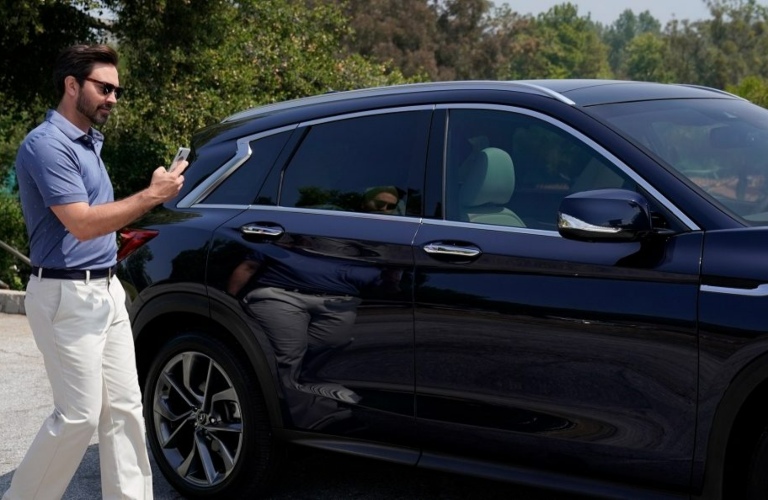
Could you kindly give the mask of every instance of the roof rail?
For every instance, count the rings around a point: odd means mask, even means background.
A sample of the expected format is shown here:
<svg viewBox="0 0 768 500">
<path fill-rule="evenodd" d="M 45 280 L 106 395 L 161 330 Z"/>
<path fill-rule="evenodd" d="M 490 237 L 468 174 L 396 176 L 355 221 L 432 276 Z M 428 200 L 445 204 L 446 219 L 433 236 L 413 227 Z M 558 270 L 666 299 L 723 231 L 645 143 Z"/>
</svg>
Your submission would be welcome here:
<svg viewBox="0 0 768 500">
<path fill-rule="evenodd" d="M 524 89 L 530 92 L 553 98 L 570 105 L 576 104 L 561 94 L 541 86 L 527 82 L 485 80 L 469 81 L 432 82 L 384 86 L 342 91 L 333 91 L 315 95 L 251 108 L 231 115 L 223 119 L 223 123 L 249 118 L 308 105 L 328 103 L 343 100 L 379 95 L 392 95 L 439 90 L 457 90 L 477 88 L 477 86 L 487 89 L 508 90 L 512 88 Z"/>
</svg>

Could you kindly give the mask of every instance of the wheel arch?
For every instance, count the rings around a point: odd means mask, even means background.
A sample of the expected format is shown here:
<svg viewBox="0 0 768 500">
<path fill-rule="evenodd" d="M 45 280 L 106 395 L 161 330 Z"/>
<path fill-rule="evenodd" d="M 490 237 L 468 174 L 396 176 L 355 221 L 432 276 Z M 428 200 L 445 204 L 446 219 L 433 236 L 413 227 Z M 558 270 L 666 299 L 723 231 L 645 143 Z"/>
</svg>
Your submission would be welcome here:
<svg viewBox="0 0 768 500">
<path fill-rule="evenodd" d="M 186 330 L 203 331 L 209 332 L 232 349 L 233 354 L 242 360 L 255 374 L 268 409 L 270 421 L 273 428 L 283 428 L 283 420 L 280 408 L 280 402 L 267 356 L 258 342 L 254 333 L 243 318 L 241 313 L 198 293 L 186 292 L 169 292 L 154 297 L 133 313 L 132 320 L 139 378 L 142 389 L 151 363 L 151 356 L 140 356 L 142 352 L 155 353 L 158 348 L 177 334 Z"/>
</svg>

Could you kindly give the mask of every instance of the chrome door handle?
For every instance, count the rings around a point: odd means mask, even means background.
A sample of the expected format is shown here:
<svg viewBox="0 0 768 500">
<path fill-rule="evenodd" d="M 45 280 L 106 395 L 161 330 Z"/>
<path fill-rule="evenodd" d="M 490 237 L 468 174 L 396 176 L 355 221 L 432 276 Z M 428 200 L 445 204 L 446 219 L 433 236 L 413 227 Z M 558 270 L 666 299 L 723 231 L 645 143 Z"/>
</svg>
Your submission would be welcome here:
<svg viewBox="0 0 768 500">
<path fill-rule="evenodd" d="M 242 234 L 253 236 L 277 237 L 282 235 L 284 231 L 281 227 L 271 226 L 267 226 L 252 224 L 248 224 L 241 226 L 240 230 Z"/>
<path fill-rule="evenodd" d="M 429 243 L 423 246 L 424 251 L 432 255 L 440 255 L 470 258 L 476 257 L 482 253 L 478 247 L 472 246 L 462 246 L 444 243 L 436 242 L 434 243 Z"/>
</svg>

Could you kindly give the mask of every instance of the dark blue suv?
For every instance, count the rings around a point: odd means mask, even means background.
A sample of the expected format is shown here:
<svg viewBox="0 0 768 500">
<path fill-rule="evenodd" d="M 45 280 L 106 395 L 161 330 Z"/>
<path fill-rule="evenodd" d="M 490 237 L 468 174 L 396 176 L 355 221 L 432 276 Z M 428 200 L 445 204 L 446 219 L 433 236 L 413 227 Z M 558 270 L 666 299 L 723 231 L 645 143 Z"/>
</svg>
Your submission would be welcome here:
<svg viewBox="0 0 768 500">
<path fill-rule="evenodd" d="M 263 493 L 281 460 L 281 449 L 290 442 L 430 468 L 524 482 L 593 496 L 689 498 L 765 498 L 768 493 L 768 172 L 768 111 L 735 96 L 703 87 L 619 81 L 544 81 L 431 83 L 333 93 L 247 110 L 195 134 L 184 190 L 179 197 L 122 232 L 119 274 L 129 292 L 150 445 L 160 470 L 187 497 L 248 498 Z"/>
</svg>

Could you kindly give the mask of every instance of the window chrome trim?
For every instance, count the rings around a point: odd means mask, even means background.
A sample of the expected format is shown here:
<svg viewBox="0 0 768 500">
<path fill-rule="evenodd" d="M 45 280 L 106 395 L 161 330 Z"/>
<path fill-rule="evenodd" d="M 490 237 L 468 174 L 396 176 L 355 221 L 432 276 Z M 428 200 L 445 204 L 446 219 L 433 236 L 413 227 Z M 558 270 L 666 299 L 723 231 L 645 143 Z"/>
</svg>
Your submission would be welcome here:
<svg viewBox="0 0 768 500">
<path fill-rule="evenodd" d="M 349 113 L 341 115 L 336 115 L 302 122 L 298 125 L 300 128 L 310 126 L 344 120 L 370 116 L 418 111 L 434 111 L 436 105 L 432 104 L 419 104 L 419 105 L 395 107 L 393 108 L 383 108 Z"/>
<path fill-rule="evenodd" d="M 704 292 L 751 297 L 764 297 L 768 296 L 768 284 L 761 284 L 752 289 L 725 287 L 706 285 L 700 285 L 700 291 Z"/>
<path fill-rule="evenodd" d="M 691 231 L 696 231 L 700 230 L 699 226 L 679 209 L 675 205 L 619 159 L 587 136 L 575 129 L 547 115 L 531 110 L 513 106 L 478 103 L 474 104 L 466 103 L 456 103 L 452 104 L 438 104 L 435 109 L 439 110 L 444 109 L 449 111 L 454 109 L 486 110 L 512 112 L 529 116 L 546 122 L 573 136 L 591 148 L 633 180 L 644 190 L 660 203 L 676 217 Z M 443 165 L 443 177 L 445 180 L 445 165 Z M 443 197 L 447 191 L 443 188 Z M 444 207 L 446 200 L 442 199 Z"/>
<path fill-rule="evenodd" d="M 273 205 L 252 205 L 248 206 L 236 205 L 230 205 L 226 206 L 220 205 L 202 205 L 206 207 L 229 208 L 238 208 L 251 211 L 265 211 L 295 213 L 305 213 L 315 215 L 323 215 L 346 216 L 360 218 L 375 219 L 391 221 L 403 221 L 415 224 L 421 224 L 422 218 L 417 216 L 405 215 L 394 215 L 347 211 L 300 207 L 285 207 Z"/>
<path fill-rule="evenodd" d="M 230 176 L 245 162 L 249 159 L 252 153 L 250 146 L 252 141 L 287 131 L 295 130 L 298 126 L 294 124 L 254 134 L 237 139 L 237 149 L 234 155 L 226 162 L 212 173 L 202 182 L 180 200 L 176 206 L 179 208 L 189 208 L 198 204 Z"/>
</svg>

